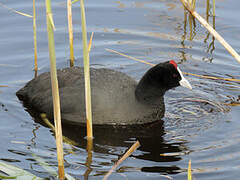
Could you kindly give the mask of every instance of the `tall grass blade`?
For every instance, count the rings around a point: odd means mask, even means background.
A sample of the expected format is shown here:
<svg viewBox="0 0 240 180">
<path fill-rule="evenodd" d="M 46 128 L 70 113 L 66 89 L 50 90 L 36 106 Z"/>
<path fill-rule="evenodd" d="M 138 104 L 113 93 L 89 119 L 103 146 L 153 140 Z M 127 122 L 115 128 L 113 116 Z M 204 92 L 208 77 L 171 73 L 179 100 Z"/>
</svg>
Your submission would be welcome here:
<svg viewBox="0 0 240 180">
<path fill-rule="evenodd" d="M 92 118 L 91 99 L 91 95 L 90 78 L 90 74 L 89 61 L 89 57 L 87 41 L 86 21 L 85 14 L 84 0 L 80 0 L 81 9 L 81 13 L 82 31 L 82 36 L 83 50 L 84 68 L 85 87 L 85 97 L 86 111 L 86 115 L 87 133 L 87 137 L 89 138 L 93 138 L 92 123 Z"/>
<path fill-rule="evenodd" d="M 60 102 L 58 86 L 56 63 L 55 46 L 53 28 L 54 30 L 53 22 L 51 6 L 51 0 L 46 0 L 46 9 L 47 27 L 48 35 L 49 53 L 51 70 L 50 72 L 51 76 L 52 94 L 53 98 L 54 116 L 54 120 L 56 132 L 56 136 L 57 154 L 58 163 L 59 177 L 60 180 L 64 180 L 64 163 L 63 154 L 62 135 L 61 119 L 60 106 Z"/>
<path fill-rule="evenodd" d="M 35 0 L 33 0 L 33 25 L 34 41 L 34 69 L 36 74 L 35 77 L 37 74 L 38 67 L 37 62 L 37 41 L 36 26 L 36 9 Z"/>
<path fill-rule="evenodd" d="M 107 180 L 107 179 L 118 166 L 127 158 L 140 146 L 140 142 L 138 141 L 136 141 L 130 148 L 114 165 L 110 170 L 104 177 L 103 180 Z"/>
<path fill-rule="evenodd" d="M 73 40 L 73 32 L 72 17 L 72 4 L 71 0 L 67 0 L 67 4 L 68 20 L 68 24 L 69 38 L 70 54 L 70 66 L 73 67 L 74 65 L 74 55 Z"/>
</svg>

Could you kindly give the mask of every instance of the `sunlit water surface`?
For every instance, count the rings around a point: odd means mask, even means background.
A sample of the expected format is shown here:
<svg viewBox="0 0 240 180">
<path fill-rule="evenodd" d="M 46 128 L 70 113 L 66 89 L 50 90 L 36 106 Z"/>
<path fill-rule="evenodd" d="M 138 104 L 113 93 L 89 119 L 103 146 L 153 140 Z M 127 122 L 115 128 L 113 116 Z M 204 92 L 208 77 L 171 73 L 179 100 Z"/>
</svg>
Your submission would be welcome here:
<svg viewBox="0 0 240 180">
<path fill-rule="evenodd" d="M 122 154 L 138 139 L 142 146 L 111 175 L 109 179 L 187 179 L 186 171 L 189 159 L 192 159 L 193 176 L 198 180 L 205 179 L 209 180 L 232 179 L 239 179 L 240 158 L 240 137 L 239 106 L 229 106 L 225 104 L 239 103 L 240 87 L 239 83 L 220 80 L 214 80 L 204 79 L 192 76 L 187 76 L 193 87 L 192 91 L 180 87 L 165 93 L 166 114 L 163 126 L 150 135 L 126 130 L 121 132 L 96 130 L 92 156 L 86 152 L 86 140 L 78 129 L 65 130 L 65 134 L 77 142 L 77 146 L 64 145 L 66 172 L 79 179 L 103 179 L 103 174 L 108 171 Z M 138 80 L 150 66 L 137 62 L 107 51 L 106 47 L 156 64 L 174 58 L 184 72 L 228 78 L 240 78 L 239 65 L 227 51 L 196 21 L 196 26 L 191 30 L 188 22 L 184 23 L 184 11 L 179 1 L 156 0 L 146 1 L 141 0 L 131 1 L 124 0 L 118 1 L 86 1 L 87 28 L 89 33 L 94 32 L 93 46 L 91 52 L 91 66 L 99 68 L 105 67 L 124 72 Z M 57 168 L 55 140 L 53 134 L 50 129 L 35 121 L 25 109 L 15 95 L 15 92 L 34 76 L 33 67 L 33 44 L 32 19 L 14 13 L 0 5 L 0 85 L 5 85 L 9 87 L 0 87 L 0 159 L 27 170 L 41 177 L 53 178 L 39 164 L 31 154 L 39 156 L 52 166 Z M 228 0 L 216 1 L 216 17 L 215 22 L 216 30 L 239 52 L 240 30 L 239 9 L 240 1 Z M 66 11 L 65 1 L 53 1 L 53 12 L 56 29 L 55 36 L 57 66 L 61 68 L 70 65 L 68 60 L 69 54 Z M 39 73 L 49 71 L 48 48 L 45 18 L 44 1 L 37 1 L 37 29 Z M 82 49 L 80 29 L 80 12 L 79 3 L 74 3 L 73 10 L 74 36 L 76 65 L 82 65 Z M 32 0 L 10 1 L 5 0 L 1 2 L 16 10 L 32 14 Z M 205 3 L 201 2 L 197 7 L 197 11 L 206 18 Z M 213 17 L 209 15 L 209 23 L 213 23 Z"/>
</svg>

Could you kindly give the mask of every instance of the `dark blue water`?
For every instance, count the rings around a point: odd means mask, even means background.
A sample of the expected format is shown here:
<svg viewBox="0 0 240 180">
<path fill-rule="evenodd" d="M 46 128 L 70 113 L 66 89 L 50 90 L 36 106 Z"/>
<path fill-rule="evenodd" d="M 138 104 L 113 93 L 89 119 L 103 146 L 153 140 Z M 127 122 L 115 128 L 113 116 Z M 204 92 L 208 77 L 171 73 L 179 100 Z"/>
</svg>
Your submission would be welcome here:
<svg viewBox="0 0 240 180">
<path fill-rule="evenodd" d="M 238 82 L 204 79 L 192 76 L 187 76 L 193 87 L 192 92 L 180 87 L 168 92 L 165 97 L 166 113 L 163 126 L 153 133 L 144 135 L 130 131 L 116 132 L 109 130 L 94 130 L 94 149 L 92 155 L 92 162 L 87 160 L 86 141 L 83 137 L 83 130 L 73 128 L 64 130 L 66 135 L 77 142 L 77 146 L 64 145 L 66 171 L 74 177 L 82 179 L 102 179 L 104 174 L 112 167 L 115 161 L 138 139 L 142 145 L 137 151 L 120 166 L 118 170 L 111 175 L 109 179 L 166 179 L 170 177 L 174 179 L 187 179 L 186 171 L 189 159 L 192 159 L 193 176 L 198 180 L 205 179 L 209 180 L 232 179 L 239 179 L 240 155 L 239 113 L 240 107 L 225 105 L 231 103 L 239 103 L 240 87 Z M 94 31 L 94 38 L 90 59 L 92 67 L 105 67 L 115 69 L 126 73 L 138 80 L 149 67 L 149 66 L 106 51 L 107 48 L 116 50 L 152 63 L 157 63 L 174 58 L 184 72 L 228 78 L 240 78 L 239 63 L 215 40 L 208 33 L 197 21 L 191 35 L 189 23 L 184 26 L 184 11 L 180 2 L 161 0 L 145 1 L 141 0 L 131 1 L 95 1 L 86 1 L 86 10 L 88 34 Z M 0 85 L 5 85 L 9 87 L 0 87 L 0 159 L 25 169 L 41 177 L 51 177 L 34 159 L 33 154 L 40 156 L 51 165 L 57 168 L 55 140 L 52 131 L 38 122 L 27 112 L 15 95 L 16 91 L 22 87 L 25 83 L 34 77 L 33 66 L 33 44 L 32 19 L 16 14 L 0 5 Z M 216 17 L 215 21 L 216 29 L 238 53 L 240 48 L 239 44 L 240 38 L 239 2 L 233 0 L 216 2 Z M 69 52 L 65 1 L 52 1 L 53 12 L 56 29 L 55 38 L 57 64 L 59 68 L 69 66 Z M 37 29 L 39 73 L 49 71 L 48 48 L 45 15 L 44 1 L 37 1 Z M 74 38 L 76 65 L 82 65 L 81 22 L 79 3 L 73 5 Z M 4 0 L 0 2 L 16 10 L 32 14 L 32 0 L 10 1 Z M 205 3 L 201 1 L 197 5 L 197 11 L 206 18 Z M 213 23 L 213 17 L 209 16 L 209 22 Z"/>
</svg>

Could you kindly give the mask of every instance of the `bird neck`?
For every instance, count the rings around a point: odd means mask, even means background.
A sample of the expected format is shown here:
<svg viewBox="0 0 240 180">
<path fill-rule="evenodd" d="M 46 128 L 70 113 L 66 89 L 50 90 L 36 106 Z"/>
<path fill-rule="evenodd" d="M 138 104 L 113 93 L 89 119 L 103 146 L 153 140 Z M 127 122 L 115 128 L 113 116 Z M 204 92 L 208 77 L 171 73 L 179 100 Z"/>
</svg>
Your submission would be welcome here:
<svg viewBox="0 0 240 180">
<path fill-rule="evenodd" d="M 156 83 L 152 81 L 151 77 L 145 74 L 139 82 L 135 90 L 135 95 L 137 100 L 143 103 L 152 104 L 158 104 L 163 102 L 163 97 L 167 89 L 166 89 L 159 84 L 156 84 Z"/>
</svg>

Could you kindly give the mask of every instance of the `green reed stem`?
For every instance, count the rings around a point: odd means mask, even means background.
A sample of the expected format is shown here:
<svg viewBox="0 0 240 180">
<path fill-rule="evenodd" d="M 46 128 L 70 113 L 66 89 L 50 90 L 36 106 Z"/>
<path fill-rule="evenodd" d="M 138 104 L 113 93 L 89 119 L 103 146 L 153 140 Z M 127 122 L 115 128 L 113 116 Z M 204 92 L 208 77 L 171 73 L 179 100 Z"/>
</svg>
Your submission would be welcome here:
<svg viewBox="0 0 240 180">
<path fill-rule="evenodd" d="M 52 92 L 53 100 L 54 116 L 54 120 L 56 132 L 56 142 L 57 150 L 58 168 L 59 178 L 60 180 L 64 180 L 65 175 L 64 170 L 63 148 L 62 139 L 61 115 L 60 110 L 60 102 L 58 86 L 57 74 L 56 65 L 55 45 L 54 36 L 54 31 L 53 33 L 54 27 L 51 6 L 51 0 L 46 0 L 46 9 L 47 27 L 48 35 L 49 53 L 51 69 L 50 74 L 51 74 L 51 78 Z"/>
<path fill-rule="evenodd" d="M 215 18 L 215 0 L 213 0 L 213 15 Z"/>
<path fill-rule="evenodd" d="M 87 137 L 89 138 L 93 138 L 92 125 L 92 118 L 91 99 L 91 95 L 90 78 L 90 74 L 89 61 L 89 57 L 87 41 L 86 21 L 85 15 L 84 0 L 80 0 L 81 10 L 82 31 L 82 36 L 83 50 L 84 68 L 85 87 L 85 93 L 86 115 L 87 133 Z"/>
</svg>

